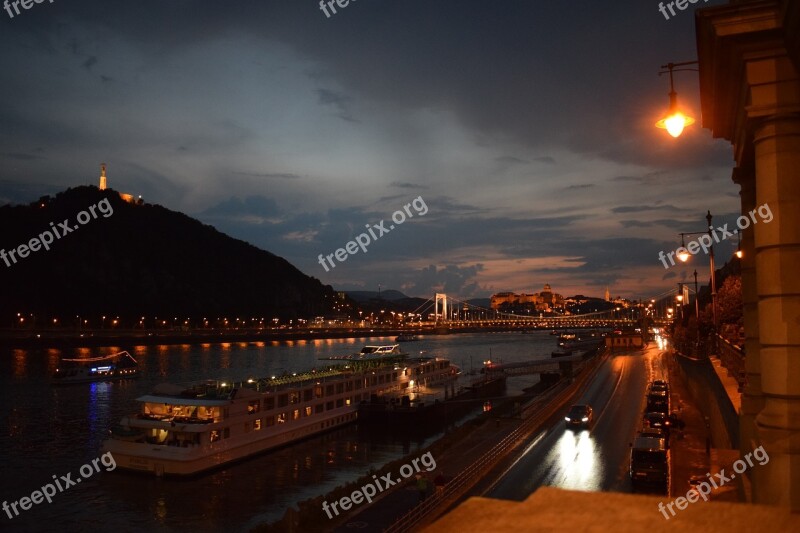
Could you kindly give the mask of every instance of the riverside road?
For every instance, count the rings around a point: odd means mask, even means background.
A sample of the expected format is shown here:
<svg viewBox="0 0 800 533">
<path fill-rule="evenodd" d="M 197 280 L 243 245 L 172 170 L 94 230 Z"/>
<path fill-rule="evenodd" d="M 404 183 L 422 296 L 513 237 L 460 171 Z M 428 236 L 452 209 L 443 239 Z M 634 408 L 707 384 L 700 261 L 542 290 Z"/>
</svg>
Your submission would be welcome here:
<svg viewBox="0 0 800 533">
<path fill-rule="evenodd" d="M 631 492 L 631 486 L 628 474 L 629 444 L 640 427 L 645 400 L 645 392 L 648 381 L 656 379 L 668 379 L 664 355 L 654 343 L 644 352 L 614 355 L 604 362 L 597 375 L 585 391 L 574 403 L 591 405 L 594 410 L 594 423 L 590 431 L 565 429 L 564 416 L 569 407 L 565 407 L 561 417 L 544 430 L 534 434 L 522 452 L 484 496 L 503 499 L 523 500 L 542 485 L 578 490 Z"/>
</svg>

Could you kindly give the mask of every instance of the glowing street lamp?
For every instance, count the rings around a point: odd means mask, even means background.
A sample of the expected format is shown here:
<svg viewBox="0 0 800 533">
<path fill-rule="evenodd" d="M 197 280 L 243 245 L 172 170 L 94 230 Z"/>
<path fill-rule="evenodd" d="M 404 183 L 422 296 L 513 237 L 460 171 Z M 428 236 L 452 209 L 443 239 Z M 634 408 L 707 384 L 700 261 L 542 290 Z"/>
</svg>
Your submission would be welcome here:
<svg viewBox="0 0 800 533">
<path fill-rule="evenodd" d="M 687 126 L 694 124 L 695 119 L 690 116 L 685 115 L 677 109 L 676 100 L 676 93 L 672 92 L 670 94 L 670 107 L 666 117 L 660 120 L 656 123 L 656 127 L 667 130 L 667 131 L 672 137 L 677 138 Z"/>
<path fill-rule="evenodd" d="M 699 63 L 696 61 L 689 61 L 691 62 L 669 63 L 666 65 L 662 65 L 661 69 L 667 69 L 666 71 L 662 70 L 659 74 L 669 73 L 670 79 L 670 91 L 669 95 L 670 101 L 669 108 L 666 116 L 657 122 L 655 126 L 662 129 L 666 129 L 669 134 L 675 138 L 681 135 L 685 128 L 695 123 L 695 119 L 680 110 L 677 103 L 677 94 L 674 89 L 673 72 L 676 66 L 683 66 Z M 690 70 L 698 70 L 696 69 L 677 69 L 677 71 Z"/>
<path fill-rule="evenodd" d="M 698 235 L 707 234 L 709 237 L 709 244 L 708 248 L 711 286 L 713 321 L 715 331 L 718 325 L 717 314 L 717 297 L 715 273 L 715 264 L 713 240 L 712 225 L 712 216 L 709 209 L 706 216 L 707 225 L 709 229 L 704 232 L 684 232 L 680 233 L 682 245 L 678 250 L 678 257 L 681 261 L 686 262 L 690 256 L 690 252 L 684 247 L 684 235 Z"/>
<path fill-rule="evenodd" d="M 678 250 L 677 256 L 681 262 L 685 262 L 689 260 L 690 254 L 685 246 L 684 235 L 685 234 L 681 234 L 681 246 Z"/>
</svg>

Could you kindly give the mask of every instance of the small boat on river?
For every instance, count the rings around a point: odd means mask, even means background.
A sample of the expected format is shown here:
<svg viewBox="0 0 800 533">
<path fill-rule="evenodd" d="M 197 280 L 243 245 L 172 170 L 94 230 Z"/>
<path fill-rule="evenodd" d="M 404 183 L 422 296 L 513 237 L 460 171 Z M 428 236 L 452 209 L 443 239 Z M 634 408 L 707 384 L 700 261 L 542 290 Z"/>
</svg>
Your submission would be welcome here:
<svg viewBox="0 0 800 533">
<path fill-rule="evenodd" d="M 392 344 L 390 345 L 370 345 L 364 346 L 360 352 L 352 354 L 339 356 L 333 356 L 320 358 L 320 360 L 357 361 L 399 357 L 404 357 L 408 355 L 400 348 L 399 344 Z"/>
<path fill-rule="evenodd" d="M 129 379 L 138 377 L 138 362 L 126 350 L 111 355 L 89 358 L 61 359 L 52 381 L 54 385 L 118 380 L 123 379 Z"/>
</svg>

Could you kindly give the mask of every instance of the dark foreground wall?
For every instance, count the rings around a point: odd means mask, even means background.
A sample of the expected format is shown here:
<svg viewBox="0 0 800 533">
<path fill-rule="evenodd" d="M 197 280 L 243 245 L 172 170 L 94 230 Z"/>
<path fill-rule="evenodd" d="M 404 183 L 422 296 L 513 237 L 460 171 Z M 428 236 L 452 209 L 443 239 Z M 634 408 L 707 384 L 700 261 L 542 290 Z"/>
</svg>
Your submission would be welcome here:
<svg viewBox="0 0 800 533">
<path fill-rule="evenodd" d="M 695 402 L 699 407 L 704 416 L 708 418 L 711 432 L 712 446 L 716 448 L 739 449 L 739 416 L 711 364 L 707 359 L 697 360 L 675 353 L 673 357 L 672 367 L 684 378 Z"/>
</svg>

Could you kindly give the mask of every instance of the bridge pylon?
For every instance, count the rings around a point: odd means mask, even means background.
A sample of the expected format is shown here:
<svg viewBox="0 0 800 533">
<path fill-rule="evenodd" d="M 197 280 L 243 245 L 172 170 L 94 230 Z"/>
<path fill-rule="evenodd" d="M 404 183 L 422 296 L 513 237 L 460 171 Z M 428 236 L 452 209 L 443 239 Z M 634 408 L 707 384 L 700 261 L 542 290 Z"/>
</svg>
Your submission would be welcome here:
<svg viewBox="0 0 800 533">
<path fill-rule="evenodd" d="M 437 323 L 442 322 L 448 322 L 449 317 L 448 312 L 447 295 L 443 293 L 435 293 L 435 298 L 434 313 L 437 318 Z M 439 312 L 439 305 L 440 301 L 442 304 L 442 311 L 440 316 Z M 441 319 L 439 318 L 441 315 Z"/>
</svg>

